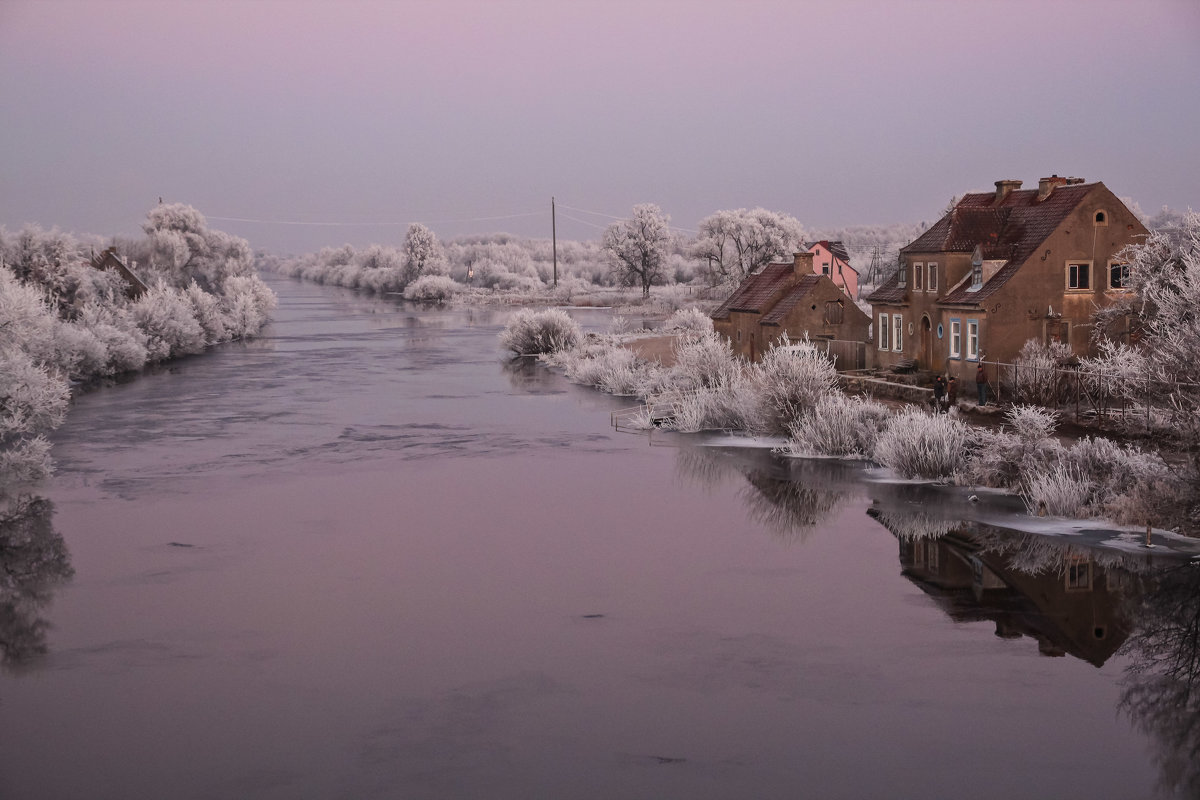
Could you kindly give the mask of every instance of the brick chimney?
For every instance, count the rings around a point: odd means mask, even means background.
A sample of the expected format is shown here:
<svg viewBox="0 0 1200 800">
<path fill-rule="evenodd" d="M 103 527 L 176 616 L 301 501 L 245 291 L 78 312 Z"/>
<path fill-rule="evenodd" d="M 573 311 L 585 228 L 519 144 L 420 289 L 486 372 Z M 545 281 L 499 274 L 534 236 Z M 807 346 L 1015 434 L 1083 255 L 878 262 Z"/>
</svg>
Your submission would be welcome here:
<svg viewBox="0 0 1200 800">
<path fill-rule="evenodd" d="M 1001 180 L 995 182 L 996 190 L 994 204 L 998 205 L 1013 191 L 1019 189 L 1023 182 L 1019 180 Z"/>
<path fill-rule="evenodd" d="M 812 252 L 798 252 L 794 254 L 794 274 L 797 276 L 802 276 L 814 273 L 813 265 L 814 255 Z"/>
<path fill-rule="evenodd" d="M 1037 198 L 1039 202 L 1047 199 L 1056 187 L 1068 184 L 1068 178 L 1060 177 L 1055 174 L 1049 177 L 1039 179 L 1039 188 Z"/>
</svg>

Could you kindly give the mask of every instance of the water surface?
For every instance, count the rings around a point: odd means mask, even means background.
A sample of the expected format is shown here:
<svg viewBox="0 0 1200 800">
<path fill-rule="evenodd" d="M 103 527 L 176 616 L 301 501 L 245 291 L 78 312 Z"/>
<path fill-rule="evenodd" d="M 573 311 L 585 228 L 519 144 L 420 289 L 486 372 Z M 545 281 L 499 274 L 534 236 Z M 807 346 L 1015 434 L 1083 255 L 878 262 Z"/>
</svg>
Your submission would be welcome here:
<svg viewBox="0 0 1200 800">
<path fill-rule="evenodd" d="M 1028 545 L 1007 553 L 987 524 L 960 522 L 963 498 L 871 481 L 860 468 L 828 463 L 782 463 L 766 452 L 693 447 L 688 440 L 614 433 L 608 413 L 630 403 L 570 385 L 537 363 L 508 363 L 496 343 L 505 310 L 424 310 L 337 289 L 276 280 L 281 308 L 267 334 L 80 397 L 54 443 L 59 469 L 35 524 L 45 578 L 5 612 L 32 644 L 0 676 L 0 796 L 7 798 L 577 798 L 1152 797 L 1171 753 L 1120 709 L 1131 658 L 1118 651 L 1136 628 L 1132 607 L 1157 573 L 1120 559 Z M 590 327 L 608 324 L 603 312 L 583 312 Z"/>
</svg>

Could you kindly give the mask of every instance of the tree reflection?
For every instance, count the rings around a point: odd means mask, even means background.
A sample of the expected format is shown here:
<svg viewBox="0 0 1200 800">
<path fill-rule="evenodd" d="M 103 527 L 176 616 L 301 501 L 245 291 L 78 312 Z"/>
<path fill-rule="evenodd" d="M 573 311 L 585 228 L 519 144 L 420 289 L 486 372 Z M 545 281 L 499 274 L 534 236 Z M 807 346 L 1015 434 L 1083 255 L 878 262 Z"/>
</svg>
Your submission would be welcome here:
<svg viewBox="0 0 1200 800">
<path fill-rule="evenodd" d="M 1125 676 L 1121 706 L 1137 727 L 1153 739 L 1159 747 L 1154 759 L 1159 767 L 1162 788 L 1189 797 L 1200 797 L 1200 566 L 1188 564 L 1159 575 L 1137 603 L 1138 624 L 1125 649 L 1132 659 Z"/>
<path fill-rule="evenodd" d="M 46 634 L 50 624 L 39 614 L 51 599 L 54 586 L 73 575 L 66 546 L 61 536 L 54 531 L 52 523 L 53 505 L 42 497 L 21 496 L 7 501 L 0 500 L 0 664 L 9 669 L 19 669 L 46 652 Z"/>
</svg>

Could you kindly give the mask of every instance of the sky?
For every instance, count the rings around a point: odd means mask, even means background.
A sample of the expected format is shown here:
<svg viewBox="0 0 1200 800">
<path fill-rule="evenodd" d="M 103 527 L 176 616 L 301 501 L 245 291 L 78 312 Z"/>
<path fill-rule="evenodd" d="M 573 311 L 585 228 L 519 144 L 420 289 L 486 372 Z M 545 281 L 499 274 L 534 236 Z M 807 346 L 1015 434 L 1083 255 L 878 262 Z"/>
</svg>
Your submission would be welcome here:
<svg viewBox="0 0 1200 800">
<path fill-rule="evenodd" d="M 638 203 L 657 203 L 685 233 L 714 210 L 760 206 L 795 216 L 810 230 L 853 224 L 934 221 L 952 196 L 1014 178 L 1030 186 L 1051 173 L 1100 181 L 1146 210 L 1200 208 L 1200 4 L 1194 0 L 737 0 L 336 0 L 0 0 L 0 225 L 12 232 L 26 223 L 106 236 L 134 234 L 158 199 L 195 205 L 217 227 L 274 252 L 304 253 L 329 245 L 399 244 L 409 223 L 425 222 L 443 239 L 494 232 L 550 237 L 550 198 L 555 197 L 559 239 L 591 239 Z"/>
</svg>

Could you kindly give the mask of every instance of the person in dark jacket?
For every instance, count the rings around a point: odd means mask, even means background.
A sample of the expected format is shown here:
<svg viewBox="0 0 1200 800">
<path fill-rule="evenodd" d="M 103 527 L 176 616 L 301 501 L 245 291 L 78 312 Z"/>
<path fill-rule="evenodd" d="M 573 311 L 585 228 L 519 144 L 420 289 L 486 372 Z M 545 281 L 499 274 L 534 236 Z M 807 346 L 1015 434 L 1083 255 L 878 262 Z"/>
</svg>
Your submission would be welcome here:
<svg viewBox="0 0 1200 800">
<path fill-rule="evenodd" d="M 978 394 L 978 403 L 981 407 L 987 404 L 988 390 L 987 374 L 984 365 L 980 362 L 976 372 L 976 383 Z"/>
<path fill-rule="evenodd" d="M 947 409 L 957 406 L 958 388 L 956 378 L 952 376 L 948 379 L 947 392 L 947 399 L 946 403 Z"/>
<path fill-rule="evenodd" d="M 946 383 L 944 377 L 940 374 L 935 377 L 933 385 L 933 391 L 935 411 L 940 413 L 944 410 L 943 401 L 946 390 Z"/>
</svg>

